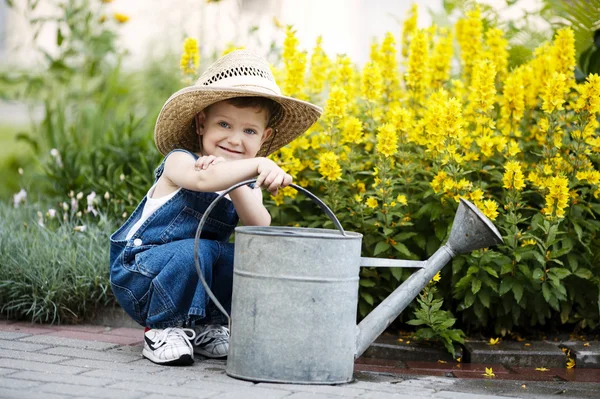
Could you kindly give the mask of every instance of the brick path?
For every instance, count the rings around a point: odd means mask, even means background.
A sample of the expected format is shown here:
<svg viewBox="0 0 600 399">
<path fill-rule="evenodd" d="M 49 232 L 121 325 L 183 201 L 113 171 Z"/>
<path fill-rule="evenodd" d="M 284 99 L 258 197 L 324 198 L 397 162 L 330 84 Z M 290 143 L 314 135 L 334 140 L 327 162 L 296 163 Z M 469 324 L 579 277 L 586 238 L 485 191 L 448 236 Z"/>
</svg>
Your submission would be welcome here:
<svg viewBox="0 0 600 399">
<path fill-rule="evenodd" d="M 349 397 L 354 398 L 463 398 L 538 397 L 551 396 L 596 398 L 600 380 L 600 369 L 567 370 L 563 369 L 551 369 L 546 372 L 523 368 L 505 368 L 500 365 L 468 364 L 429 362 L 403 362 L 378 359 L 358 359 L 355 368 L 356 381 L 336 386 L 257 383 L 230 378 L 225 373 L 225 361 L 201 360 L 188 367 L 166 367 L 156 365 L 141 357 L 143 329 L 134 328 L 110 328 L 98 326 L 50 326 L 0 321 L 0 398 L 68 398 L 79 397 L 102 398 L 140 398 L 179 397 L 210 398 L 268 398 L 312 399 Z M 483 377 L 486 367 L 493 367 L 494 379 Z"/>
</svg>

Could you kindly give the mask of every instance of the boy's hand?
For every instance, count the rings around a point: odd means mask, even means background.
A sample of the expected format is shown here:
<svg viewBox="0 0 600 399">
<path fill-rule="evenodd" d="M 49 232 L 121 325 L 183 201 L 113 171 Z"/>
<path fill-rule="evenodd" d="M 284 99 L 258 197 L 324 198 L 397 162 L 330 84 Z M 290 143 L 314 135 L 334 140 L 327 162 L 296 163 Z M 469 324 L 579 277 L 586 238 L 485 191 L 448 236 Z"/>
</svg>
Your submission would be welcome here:
<svg viewBox="0 0 600 399">
<path fill-rule="evenodd" d="M 198 171 L 206 169 L 211 165 L 215 165 L 221 162 L 225 162 L 226 160 L 224 158 L 220 157 L 216 157 L 212 155 L 207 155 L 209 156 L 203 156 L 197 159 L 195 165 L 195 170 Z"/>
<path fill-rule="evenodd" d="M 292 181 L 292 176 L 283 171 L 276 163 L 267 158 L 262 158 L 262 159 L 258 167 L 258 175 L 256 183 L 257 186 L 265 188 L 273 195 L 277 194 L 279 188 L 287 187 Z"/>
</svg>

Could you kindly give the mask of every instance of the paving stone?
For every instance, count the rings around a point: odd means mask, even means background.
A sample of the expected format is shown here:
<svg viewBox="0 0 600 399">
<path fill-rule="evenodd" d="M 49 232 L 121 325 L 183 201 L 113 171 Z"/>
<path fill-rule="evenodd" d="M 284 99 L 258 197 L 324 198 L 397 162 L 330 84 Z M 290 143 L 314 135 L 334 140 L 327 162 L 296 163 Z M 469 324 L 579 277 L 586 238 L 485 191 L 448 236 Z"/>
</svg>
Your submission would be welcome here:
<svg viewBox="0 0 600 399">
<path fill-rule="evenodd" d="M 103 378 L 94 377 L 79 375 L 54 374 L 36 371 L 20 371 L 10 375 L 10 378 L 16 379 L 40 381 L 43 382 L 52 382 L 88 386 L 105 386 L 111 382 Z"/>
<path fill-rule="evenodd" d="M 393 393 L 381 392 L 369 392 L 359 397 L 362 399 L 413 399 L 430 398 L 432 394 L 424 394 L 423 396 L 414 394 Z"/>
<path fill-rule="evenodd" d="M 138 340 L 142 339 L 143 341 L 144 328 L 140 327 L 141 328 L 131 328 L 119 327 L 121 328 L 116 328 L 108 329 L 105 333 L 105 334 L 110 335 L 125 336 L 126 337 L 137 338 Z"/>
<path fill-rule="evenodd" d="M 500 364 L 485 364 L 463 363 L 450 362 L 444 363 L 434 362 L 421 362 L 415 361 L 413 362 L 406 362 L 408 368 L 411 369 L 430 370 L 435 371 L 444 371 L 449 372 L 458 371 L 480 373 L 485 372 L 486 368 L 493 368 L 494 373 L 508 373 L 509 371 Z"/>
<path fill-rule="evenodd" d="M 289 398 L 290 392 L 285 390 L 277 389 L 263 389 L 263 388 L 255 386 L 249 389 L 244 390 L 236 389 L 234 390 L 230 389 L 226 392 L 220 394 L 214 399 L 237 399 L 241 398 L 246 399 L 272 399 Z"/>
<path fill-rule="evenodd" d="M 99 351 L 76 348 L 62 347 L 53 347 L 37 353 L 44 353 L 56 355 L 60 355 L 79 358 L 91 359 L 105 361 L 121 362 L 125 363 L 139 360 L 139 355 L 135 355 L 132 353 L 124 353 L 103 351 Z"/>
<path fill-rule="evenodd" d="M 95 369 L 108 369 L 121 372 L 138 371 L 151 371 L 166 367 L 156 365 L 148 361 L 142 363 L 136 362 L 123 363 L 114 361 L 105 361 L 90 359 L 71 359 L 73 360 L 68 360 L 61 363 L 63 365 L 80 367 L 86 369 L 94 368 Z"/>
<path fill-rule="evenodd" d="M 402 343 L 398 342 L 397 337 L 388 335 L 382 335 L 369 347 L 361 357 L 404 361 L 428 361 L 435 362 L 439 360 L 449 361 L 453 361 L 452 356 L 448 353 L 446 349 L 419 342 L 412 341 L 408 344 L 406 339 Z M 456 357 L 461 356 L 460 351 Z"/>
<path fill-rule="evenodd" d="M 162 375 L 160 371 L 156 372 L 128 371 L 125 373 L 108 369 L 95 369 L 79 374 L 81 376 L 104 379 L 106 382 L 131 381 L 153 383 L 157 383 L 158 380 L 163 385 L 179 385 L 186 382 L 186 378 L 182 376 L 176 377 Z"/>
<path fill-rule="evenodd" d="M 0 387 L 0 398 L 7 399 L 39 399 L 43 396 L 38 393 L 34 392 L 28 392 L 21 390 L 13 389 L 9 389 Z M 66 396 L 44 393 L 43 399 L 62 399 L 66 398 Z M 68 396 L 68 398 L 72 398 L 74 396 Z"/>
<path fill-rule="evenodd" d="M 40 385 L 42 383 L 38 381 L 24 381 L 12 378 L 14 377 L 12 376 L 8 377 L 0 377 L 0 387 L 12 389 L 25 389 Z"/>
<path fill-rule="evenodd" d="M 67 374 L 76 374 L 86 370 L 84 368 L 48 363 L 43 363 L 35 361 L 28 361 L 24 360 L 10 359 L 0 358 L 0 368 L 10 368 L 20 370 L 29 370 L 45 372 Z"/>
<path fill-rule="evenodd" d="M 448 399 L 481 399 L 483 395 L 476 393 L 467 393 L 451 391 L 439 391 L 432 394 L 431 398 Z M 506 399 L 506 396 L 491 395 L 490 393 L 485 394 L 485 399 Z"/>
<path fill-rule="evenodd" d="M 0 358 L 9 358 L 23 360 L 28 360 L 41 362 L 46 363 L 56 363 L 68 359 L 68 357 L 45 354 L 38 352 L 31 352 L 15 350 L 0 349 Z"/>
<path fill-rule="evenodd" d="M 338 399 L 342 396 L 339 395 L 329 394 L 314 393 L 302 392 L 295 392 L 285 398 L 288 399 Z"/>
<path fill-rule="evenodd" d="M 51 336 L 63 337 L 71 339 L 102 342 L 111 343 L 121 345 L 127 345 L 138 344 L 143 341 L 143 335 L 134 338 L 115 335 L 103 334 L 86 332 L 66 330 L 62 330 L 60 331 L 56 331 L 49 334 Z"/>
<path fill-rule="evenodd" d="M 365 358 L 361 357 L 355 361 L 355 364 L 359 364 L 372 365 L 386 367 L 398 367 L 403 368 L 407 366 L 403 362 L 396 360 L 385 359 L 369 358 Z"/>
<path fill-rule="evenodd" d="M 55 383 L 43 384 L 38 388 L 40 391 L 66 395 L 74 395 L 79 397 L 83 396 L 87 398 L 107 398 L 112 399 L 116 398 L 123 399 L 136 399 L 144 397 L 146 393 L 140 392 L 135 392 L 128 390 L 118 389 L 103 387 L 81 387 L 80 389 L 74 388 L 74 386 L 70 384 Z"/>
<path fill-rule="evenodd" d="M 521 342 L 511 341 L 503 341 L 495 345 L 490 345 L 484 341 L 467 341 L 465 344 L 465 351 L 463 359 L 463 363 L 497 364 L 501 364 L 519 367 L 538 367 L 557 368 L 563 366 L 565 361 L 565 355 L 557 346 L 546 342 L 534 342 L 528 347 Z"/>
<path fill-rule="evenodd" d="M 584 369 L 574 368 L 572 369 L 562 369 L 556 370 L 556 375 L 563 379 L 567 381 L 576 382 L 585 382 L 600 383 L 600 369 Z"/>
<path fill-rule="evenodd" d="M 25 337 L 32 335 L 32 334 L 20 332 L 4 331 L 0 331 L 0 339 L 6 340 L 10 340 L 17 339 Z"/>
<path fill-rule="evenodd" d="M 108 327 L 102 326 L 86 325 L 61 325 L 57 326 L 53 326 L 52 329 L 55 331 L 71 331 L 91 333 L 104 333 L 111 329 Z"/>
<path fill-rule="evenodd" d="M 35 343 L 46 344 L 54 346 L 62 346 L 82 348 L 100 350 L 104 350 L 116 347 L 118 346 L 118 344 L 103 342 L 96 342 L 62 337 L 50 335 L 37 335 L 23 338 L 19 341 L 31 342 Z"/>
<path fill-rule="evenodd" d="M 30 335 L 35 334 L 42 334 L 51 333 L 55 331 L 54 329 L 40 326 L 38 325 L 27 323 L 15 322 L 17 323 L 13 323 L 4 325 L 0 325 L 0 331 L 9 332 L 16 332 Z"/>
<path fill-rule="evenodd" d="M 50 347 L 48 345 L 29 343 L 22 342 L 14 340 L 8 340 L 0 339 L 0 349 L 7 349 L 25 351 L 36 351 Z"/>
<path fill-rule="evenodd" d="M 560 345 L 561 348 L 564 347 L 571 350 L 571 355 L 576 359 L 576 368 L 585 368 L 600 369 L 600 342 L 598 341 L 584 342 L 579 341 L 575 342 L 571 342 Z"/>
<path fill-rule="evenodd" d="M 270 389 L 280 389 L 295 392 L 304 392 L 318 394 L 326 394 L 340 396 L 356 397 L 366 392 L 364 390 L 348 384 L 334 385 L 315 385 L 291 384 L 259 383 L 257 386 Z"/>
<path fill-rule="evenodd" d="M 14 373 L 18 370 L 6 368 L 0 368 L 0 375 L 7 375 L 13 373 Z"/>
<path fill-rule="evenodd" d="M 151 394 L 157 394 L 165 396 L 204 398 L 208 398 L 225 391 L 229 389 L 225 389 L 221 391 L 214 391 L 207 387 L 201 388 L 194 386 L 189 386 L 186 384 L 178 386 L 168 386 L 156 384 L 137 382 L 123 381 L 110 385 L 111 388 L 130 390 L 134 390 L 137 392 L 143 392 Z"/>
</svg>

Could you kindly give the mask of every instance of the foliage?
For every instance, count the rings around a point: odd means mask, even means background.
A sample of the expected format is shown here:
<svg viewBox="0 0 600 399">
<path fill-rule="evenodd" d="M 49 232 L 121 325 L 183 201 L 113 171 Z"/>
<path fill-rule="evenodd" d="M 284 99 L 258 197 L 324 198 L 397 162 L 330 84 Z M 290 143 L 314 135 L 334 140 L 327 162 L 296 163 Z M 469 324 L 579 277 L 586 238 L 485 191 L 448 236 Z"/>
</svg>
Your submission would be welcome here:
<svg viewBox="0 0 600 399">
<path fill-rule="evenodd" d="M 370 59 L 361 70 L 346 57 L 311 59 L 310 67 L 300 51 L 293 30 L 287 29 L 282 73 L 286 94 L 318 102 L 325 97 L 323 118 L 305 135 L 272 157 L 301 184 L 324 198 L 346 228 L 363 233 L 363 255 L 411 259 L 427 259 L 446 239 L 460 197 L 473 201 L 497 226 L 505 239 L 503 245 L 456 258 L 445 271 L 439 288 L 447 307 L 460 315 L 461 326 L 472 331 L 505 333 L 540 325 L 594 328 L 599 324 L 598 225 L 600 186 L 598 127 L 600 77 L 591 74 L 584 83 L 576 83 L 574 37 L 571 29 L 559 29 L 552 42 L 543 43 L 528 61 L 509 70 L 509 44 L 502 30 L 489 20 L 484 23 L 480 8 L 471 8 L 451 29 L 416 28 L 417 7 L 413 8 L 404 23 L 401 65 L 397 63 L 396 39 L 390 34 L 372 46 Z M 332 225 L 293 189 L 284 189 L 273 199 L 275 223 L 315 227 Z M 407 270 L 362 268 L 359 313 L 364 316 L 408 276 Z M 453 41 L 458 44 L 459 54 L 454 58 L 461 68 L 452 75 Z M 308 70 L 306 81 L 292 80 L 291 71 Z M 317 71 L 322 78 L 323 91 L 315 95 L 314 83 Z"/>
<path fill-rule="evenodd" d="M 61 12 L 52 17 L 37 18 L 35 4 L 28 8 L 30 23 L 35 33 L 55 23 L 58 52 L 53 56 L 40 47 L 35 49 L 44 57 L 43 67 L 34 71 L 5 73 L 3 80 L 21 88 L 20 95 L 28 99 L 32 98 L 42 103 L 44 112 L 41 123 L 33 125 L 28 133 L 20 134 L 18 138 L 28 143 L 42 167 L 42 173 L 36 173 L 36 169 L 26 169 L 26 173 L 38 175 L 27 188 L 54 198 L 63 197 L 70 191 L 108 193 L 113 204 L 108 211 L 111 217 L 122 216 L 135 205 L 152 183 L 153 171 L 161 158 L 152 144 L 152 133 L 156 115 L 164 99 L 181 85 L 174 68 L 159 68 L 159 59 L 140 73 L 124 72 L 121 67 L 122 52 L 116 46 L 117 25 L 126 21 L 125 15 L 115 15 L 114 21 L 102 16 L 104 3 L 84 0 L 57 1 L 56 5 Z"/>
<path fill-rule="evenodd" d="M 98 222 L 82 224 L 83 220 L 71 213 L 58 211 L 53 217 L 42 214 L 37 205 L 22 205 L 17 208 L 5 203 L 0 203 L 0 218 L 3 222 L 0 226 L 0 313 L 12 319 L 26 319 L 33 322 L 66 323 L 80 321 L 89 316 L 97 307 L 115 303 L 109 287 L 107 263 L 109 257 L 107 242 L 109 232 L 115 227 L 102 217 Z"/>
<path fill-rule="evenodd" d="M 417 299 L 419 306 L 414 313 L 415 318 L 406 322 L 408 324 L 418 326 L 427 326 L 419 328 L 415 334 L 415 338 L 429 340 L 437 340 L 441 341 L 450 354 L 455 357 L 455 343 L 464 344 L 464 332 L 458 329 L 451 328 L 454 324 L 456 320 L 449 311 L 442 311 L 443 299 L 436 298 L 437 290 L 434 285 L 436 277 L 422 290 Z"/>
</svg>

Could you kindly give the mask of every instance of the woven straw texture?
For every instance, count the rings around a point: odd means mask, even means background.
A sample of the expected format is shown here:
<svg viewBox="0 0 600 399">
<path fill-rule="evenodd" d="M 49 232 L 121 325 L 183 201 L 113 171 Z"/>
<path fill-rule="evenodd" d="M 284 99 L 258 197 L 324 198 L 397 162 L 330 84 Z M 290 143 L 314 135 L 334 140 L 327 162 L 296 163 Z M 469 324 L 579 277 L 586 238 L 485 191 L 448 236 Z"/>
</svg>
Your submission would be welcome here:
<svg viewBox="0 0 600 399">
<path fill-rule="evenodd" d="M 271 126 L 276 130 L 264 143 L 256 156 L 266 156 L 287 144 L 303 133 L 318 120 L 322 112 L 321 108 L 310 103 L 281 95 L 270 70 L 268 63 L 253 53 L 245 50 L 239 50 L 228 54 L 217 61 L 205 71 L 194 85 L 181 89 L 170 97 L 163 107 L 158 117 L 154 133 L 155 144 L 160 152 L 165 155 L 174 149 L 185 149 L 195 152 L 199 151 L 198 137 L 192 127 L 192 123 L 194 116 L 208 106 L 217 102 L 237 97 L 258 96 L 272 99 L 281 105 L 281 113 L 271 116 Z"/>
</svg>

